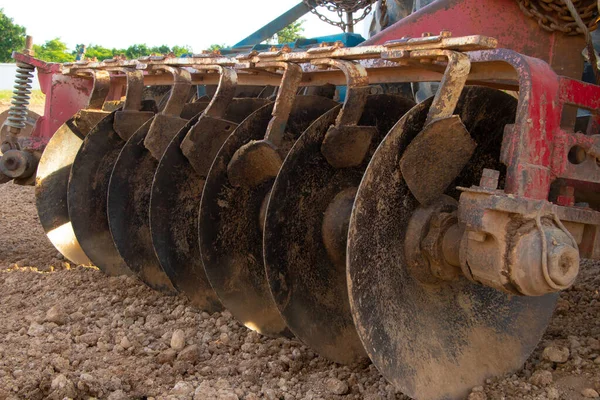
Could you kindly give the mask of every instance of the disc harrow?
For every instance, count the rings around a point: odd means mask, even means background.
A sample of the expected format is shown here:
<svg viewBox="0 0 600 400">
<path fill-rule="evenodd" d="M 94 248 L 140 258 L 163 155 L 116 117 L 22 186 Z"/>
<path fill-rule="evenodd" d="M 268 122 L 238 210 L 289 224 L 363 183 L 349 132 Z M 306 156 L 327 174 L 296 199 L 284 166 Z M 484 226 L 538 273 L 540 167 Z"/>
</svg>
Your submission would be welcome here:
<svg viewBox="0 0 600 400">
<path fill-rule="evenodd" d="M 488 378 L 517 370 L 534 349 L 548 324 L 559 292 L 571 286 L 578 275 L 580 257 L 599 258 L 600 206 L 594 199 L 600 185 L 598 120 L 600 87 L 556 74 L 556 62 L 537 47 L 529 54 L 498 47 L 498 41 L 486 35 L 414 34 L 414 30 L 458 8 L 456 0 L 444 0 L 430 6 L 359 47 L 346 48 L 335 42 L 300 51 L 285 47 L 228 55 L 213 53 L 181 58 L 155 56 L 132 60 L 111 60 L 60 65 L 54 72 L 65 79 L 85 79 L 92 91 L 88 105 L 62 125 L 47 144 L 37 170 L 36 199 L 42 225 L 58 250 L 75 263 L 92 263 L 109 275 L 134 274 L 152 288 L 168 294 L 183 293 L 197 307 L 212 312 L 228 309 L 241 324 L 264 335 L 295 337 L 330 361 L 350 364 L 369 358 L 383 375 L 401 391 L 419 400 L 461 399 Z M 438 81 L 435 96 L 417 104 L 394 86 Z M 143 101 L 143 87 L 172 86 L 160 112 L 153 101 Z M 577 132 L 572 107 L 591 111 L 588 132 Z M 190 102 L 190 88 L 196 85 L 217 87 L 213 94 Z M 520 13 L 518 3 L 504 2 L 504 12 Z M 123 102 L 115 111 L 102 110 L 114 99 Z M 380 40 L 391 32 L 399 34 L 390 41 Z M 335 99 L 314 93 L 329 94 L 337 86 Z"/>
</svg>

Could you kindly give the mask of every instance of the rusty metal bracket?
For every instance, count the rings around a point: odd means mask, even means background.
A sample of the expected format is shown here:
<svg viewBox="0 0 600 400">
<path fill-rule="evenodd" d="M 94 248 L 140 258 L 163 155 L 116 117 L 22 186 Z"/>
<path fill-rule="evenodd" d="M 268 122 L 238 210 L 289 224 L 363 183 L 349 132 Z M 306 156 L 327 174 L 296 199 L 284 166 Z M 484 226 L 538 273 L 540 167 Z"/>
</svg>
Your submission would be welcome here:
<svg viewBox="0 0 600 400">
<path fill-rule="evenodd" d="M 232 68 L 225 67 L 218 65 L 210 66 L 202 67 L 203 69 L 217 71 L 220 75 L 219 85 L 215 94 L 204 112 L 204 115 L 215 118 L 223 117 L 230 103 L 234 98 L 237 86 L 238 80 L 237 72 Z"/>
<path fill-rule="evenodd" d="M 182 68 L 177 68 L 163 65 L 149 68 L 154 71 L 160 71 L 169 73 L 173 79 L 173 83 L 169 97 L 165 106 L 161 112 L 155 115 L 147 135 L 144 141 L 145 146 L 157 160 L 161 158 L 163 153 L 172 139 L 172 135 L 184 127 L 188 121 L 180 117 L 182 111 L 186 102 L 191 86 L 191 77 L 190 72 Z"/>
<path fill-rule="evenodd" d="M 83 69 L 77 71 L 77 75 L 84 76 L 91 76 L 93 79 L 93 86 L 86 110 L 102 110 L 104 102 L 109 92 L 110 88 L 111 78 L 109 72 L 103 70 L 93 69 Z"/>
<path fill-rule="evenodd" d="M 257 68 L 273 69 L 281 69 L 284 71 L 272 114 L 272 118 L 269 123 L 265 136 L 265 140 L 269 142 L 277 148 L 281 145 L 287 124 L 302 77 L 302 68 L 298 65 L 293 63 L 279 62 L 264 62 L 256 65 Z"/>
<path fill-rule="evenodd" d="M 143 96 L 144 82 L 144 75 L 142 71 L 131 68 L 119 67 L 112 68 L 108 68 L 107 71 L 112 72 L 119 72 L 126 75 L 126 96 L 123 106 L 123 110 L 140 110 Z"/>
<path fill-rule="evenodd" d="M 375 127 L 358 125 L 363 112 L 366 101 L 371 89 L 369 85 L 367 70 L 361 65 L 350 61 L 330 59 L 312 61 L 313 65 L 337 68 L 344 73 L 347 83 L 347 94 L 342 108 L 336 119 L 335 125 L 331 126 L 327 132 L 321 147 L 321 152 L 331 166 L 338 168 L 346 168 L 360 165 L 363 161 L 371 144 L 372 138 L 377 132 Z"/>
<path fill-rule="evenodd" d="M 411 58 L 433 58 L 439 61 L 447 59 L 447 65 L 444 75 L 429 111 L 426 122 L 426 125 L 436 120 L 452 117 L 463 89 L 467 81 L 471 68 L 471 63 L 468 56 L 459 52 L 448 50 L 435 49 L 433 50 L 417 50 L 410 53 Z"/>
<path fill-rule="evenodd" d="M 237 72 L 233 68 L 216 65 L 214 66 L 202 66 L 202 69 L 217 71 L 220 75 L 219 83 L 215 94 L 207 107 L 196 124 L 190 129 L 181 143 L 180 148 L 196 172 L 202 177 L 206 177 L 211 166 L 213 160 L 221 146 L 226 139 L 237 126 L 234 122 L 228 121 L 223 118 L 229 105 L 235 96 L 238 80 Z"/>
<path fill-rule="evenodd" d="M 143 73 L 142 71 L 129 68 L 118 67 L 108 69 L 109 71 L 120 72 L 126 74 L 127 83 L 126 88 L 126 98 L 122 110 L 116 112 L 113 126 L 118 135 L 125 141 L 129 139 L 144 123 L 154 116 L 154 112 L 150 111 L 142 111 L 142 99 L 144 86 Z"/>
<path fill-rule="evenodd" d="M 237 150 L 228 165 L 227 172 L 230 183 L 235 186 L 241 186 L 254 187 L 276 176 L 283 162 L 285 154 L 281 154 L 280 148 L 282 144 L 289 116 L 292 110 L 296 96 L 302 77 L 302 68 L 297 64 L 285 62 L 264 62 L 256 64 L 256 67 L 272 71 L 283 70 L 282 78 L 270 120 L 263 140 L 249 142 Z"/>
</svg>

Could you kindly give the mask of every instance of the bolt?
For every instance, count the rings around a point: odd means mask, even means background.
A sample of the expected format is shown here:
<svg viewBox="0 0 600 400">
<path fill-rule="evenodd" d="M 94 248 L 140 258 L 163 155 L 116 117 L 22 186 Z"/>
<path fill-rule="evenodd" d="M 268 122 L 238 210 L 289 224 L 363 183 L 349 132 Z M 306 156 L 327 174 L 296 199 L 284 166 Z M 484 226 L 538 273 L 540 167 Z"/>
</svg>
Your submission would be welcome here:
<svg viewBox="0 0 600 400">
<path fill-rule="evenodd" d="M 562 186 L 559 191 L 559 195 L 557 196 L 556 203 L 561 206 L 568 206 L 566 207 L 574 206 L 575 202 L 575 198 L 574 193 L 575 189 L 571 186 Z"/>
<path fill-rule="evenodd" d="M 554 283 L 562 288 L 567 288 L 572 285 L 578 274 L 580 259 L 578 250 L 567 244 L 561 243 L 552 247 L 548 254 L 548 272 L 551 279 Z"/>
<path fill-rule="evenodd" d="M 422 32 L 422 37 L 424 38 L 426 37 L 430 37 L 434 35 L 430 32 L 424 32 L 423 34 Z"/>
<path fill-rule="evenodd" d="M 447 38 L 452 36 L 452 32 L 448 30 L 443 30 L 440 32 L 440 36 L 444 38 Z"/>
<path fill-rule="evenodd" d="M 4 165 L 8 171 L 14 171 L 18 169 L 20 165 L 20 161 L 12 157 L 8 156 L 4 161 Z"/>
<path fill-rule="evenodd" d="M 499 180 L 500 172 L 496 170 L 490 169 L 485 168 L 482 173 L 482 177 L 481 177 L 479 186 L 485 189 L 494 190 L 498 189 Z"/>
</svg>

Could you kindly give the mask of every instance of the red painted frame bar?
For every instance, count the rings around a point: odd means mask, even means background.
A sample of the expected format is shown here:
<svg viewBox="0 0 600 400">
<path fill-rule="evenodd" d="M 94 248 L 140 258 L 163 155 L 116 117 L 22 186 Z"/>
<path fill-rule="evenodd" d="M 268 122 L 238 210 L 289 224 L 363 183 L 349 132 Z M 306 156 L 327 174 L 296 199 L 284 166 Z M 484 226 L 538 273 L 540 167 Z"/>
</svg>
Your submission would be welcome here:
<svg viewBox="0 0 600 400">
<path fill-rule="evenodd" d="M 438 0 L 387 28 L 367 41 L 363 45 L 383 44 L 387 41 L 408 37 L 419 37 L 425 32 L 437 34 L 442 30 L 448 30 L 455 36 L 481 35 L 496 38 L 498 42 L 498 48 L 510 49 L 522 54 L 546 61 L 557 74 L 580 79 L 583 68 L 581 53 L 585 44 L 582 36 L 567 36 L 559 32 L 551 33 L 544 30 L 534 20 L 523 13 L 516 0 Z"/>
</svg>

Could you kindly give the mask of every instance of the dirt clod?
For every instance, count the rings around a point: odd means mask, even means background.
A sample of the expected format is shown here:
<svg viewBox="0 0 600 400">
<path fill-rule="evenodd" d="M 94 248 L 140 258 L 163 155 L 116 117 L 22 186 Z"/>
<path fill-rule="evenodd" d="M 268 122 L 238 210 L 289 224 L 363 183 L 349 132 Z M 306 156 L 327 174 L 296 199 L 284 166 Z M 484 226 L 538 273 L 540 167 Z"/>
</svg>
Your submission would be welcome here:
<svg viewBox="0 0 600 400">
<path fill-rule="evenodd" d="M 58 325 L 64 325 L 67 321 L 68 317 L 64 310 L 62 306 L 58 305 L 52 307 L 46 312 L 45 321 L 54 323 Z"/>
<path fill-rule="evenodd" d="M 599 393 L 595 390 L 590 388 L 585 388 L 587 389 L 582 390 L 581 394 L 586 398 L 598 398 L 600 397 Z"/>
<path fill-rule="evenodd" d="M 537 386 L 546 386 L 552 383 L 553 379 L 552 374 L 550 371 L 540 370 L 534 372 L 530 379 L 530 383 Z"/>
<path fill-rule="evenodd" d="M 570 353 L 569 349 L 565 347 L 548 346 L 544 350 L 543 355 L 542 355 L 544 359 L 553 362 L 560 363 L 564 363 L 568 360 Z"/>
<path fill-rule="evenodd" d="M 327 389 L 330 393 L 340 395 L 346 394 L 349 390 L 348 385 L 344 382 L 338 379 L 334 378 L 329 378 L 326 383 Z"/>
<path fill-rule="evenodd" d="M 183 330 L 179 329 L 173 333 L 170 344 L 172 349 L 176 351 L 178 351 L 182 350 L 185 346 L 185 334 Z"/>
</svg>

